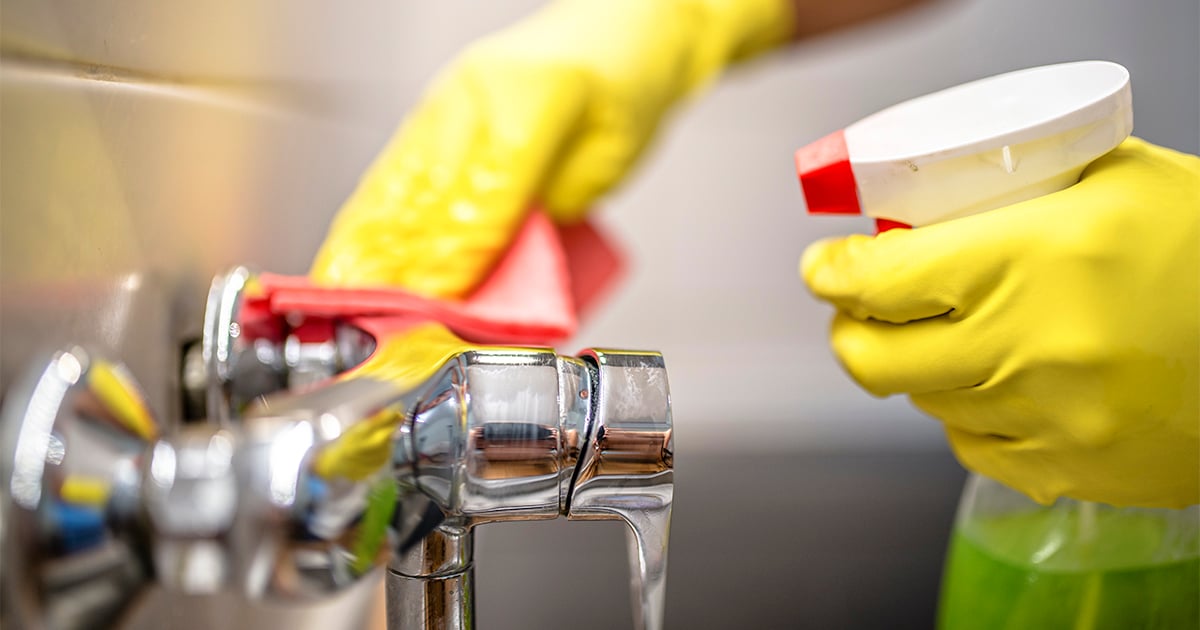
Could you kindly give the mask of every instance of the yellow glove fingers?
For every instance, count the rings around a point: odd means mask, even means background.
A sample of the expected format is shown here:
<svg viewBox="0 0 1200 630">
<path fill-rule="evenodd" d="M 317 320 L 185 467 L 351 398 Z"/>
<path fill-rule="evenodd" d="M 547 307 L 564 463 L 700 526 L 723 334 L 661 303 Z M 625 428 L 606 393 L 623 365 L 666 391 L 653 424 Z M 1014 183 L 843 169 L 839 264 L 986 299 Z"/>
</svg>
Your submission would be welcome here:
<svg viewBox="0 0 1200 630">
<path fill-rule="evenodd" d="M 312 279 L 323 284 L 393 286 L 435 297 L 463 297 L 482 281 L 511 241 L 531 204 L 541 201 L 559 222 L 578 221 L 597 197 L 613 188 L 627 173 L 672 105 L 712 81 L 730 61 L 746 58 L 784 41 L 795 25 L 789 0 L 560 0 L 547 5 L 519 23 L 474 44 L 447 69 L 395 139 L 380 156 L 341 211 L 311 269 Z"/>
<path fill-rule="evenodd" d="M 913 230 L 894 230 L 872 237 L 861 235 L 818 241 L 806 249 L 801 261 L 801 275 L 814 295 L 859 319 L 870 319 L 899 324 L 942 315 L 954 311 L 960 316 L 970 305 L 968 300 L 974 297 L 974 288 L 991 286 L 998 269 L 971 264 L 960 237 L 945 238 L 947 223 Z M 947 264 L 957 259 L 961 264 Z"/>
<path fill-rule="evenodd" d="M 400 285 L 415 291 L 436 296 L 445 295 L 443 288 L 428 285 L 429 274 L 419 273 L 435 262 L 438 251 L 445 249 L 446 228 L 453 225 L 456 214 L 446 202 L 451 187 L 462 178 L 459 170 L 484 122 L 473 102 L 467 97 L 468 87 L 460 80 L 439 80 L 429 99 L 407 120 L 364 175 L 353 195 L 340 210 L 329 236 L 316 257 L 311 274 L 317 282 L 342 285 Z M 461 238 L 462 230 L 454 230 L 450 238 Z M 452 265 L 461 263 L 454 261 L 438 261 Z"/>
<path fill-rule="evenodd" d="M 1179 187 L 1179 192 L 1186 192 L 1192 200 L 1200 203 L 1200 192 L 1197 188 L 1196 179 L 1200 172 L 1200 157 L 1181 153 L 1167 148 L 1152 145 L 1137 137 L 1130 137 L 1115 150 L 1091 164 L 1083 173 L 1080 181 L 1090 187 L 1102 187 L 1127 194 L 1135 192 L 1127 185 L 1122 185 L 1122 181 L 1148 179 Z M 1134 195 L 1144 201 L 1154 201 L 1145 194 Z M 1190 207 L 1192 211 L 1200 210 L 1200 205 Z M 1155 210 L 1172 210 L 1174 206 Z M 1157 191 L 1147 191 L 1152 195 Z M 1184 207 L 1178 210 L 1188 211 Z"/>
<path fill-rule="evenodd" d="M 535 198 L 543 173 L 562 151 L 561 143 L 570 138 L 578 125 L 584 97 L 580 77 L 565 69 L 553 80 L 546 80 L 543 70 L 517 64 L 498 73 L 495 60 L 489 67 L 475 68 L 469 60 L 459 74 L 466 86 L 459 100 L 472 103 L 481 121 L 479 133 L 470 139 L 466 155 L 447 157 L 457 169 L 451 184 L 433 205 L 447 211 L 451 219 L 440 223 L 423 216 L 422 223 L 428 231 L 422 236 L 431 255 L 423 264 L 410 262 L 409 279 L 404 286 L 422 287 L 427 294 L 459 296 L 466 294 L 485 276 L 504 251 Z"/>
<path fill-rule="evenodd" d="M 522 220 L 547 165 L 561 152 L 557 143 L 571 136 L 571 129 L 577 125 L 583 104 L 579 78 L 566 71 L 554 81 L 547 81 L 540 70 L 515 65 L 496 73 L 495 64 L 482 68 L 469 52 L 447 77 L 438 82 L 430 96 L 380 156 L 340 214 L 312 269 L 313 277 L 320 283 L 394 285 L 435 297 L 457 297 L 468 293 L 498 259 Z"/>
<path fill-rule="evenodd" d="M 1015 387 L 1009 382 L 991 382 L 976 386 L 910 395 L 914 407 L 941 421 L 950 429 L 975 435 L 997 437 L 1004 441 L 1028 439 L 1032 436 L 1044 433 L 1051 422 L 1054 411 L 1041 408 L 1036 399 L 1014 392 Z M 1098 438 L 1088 439 L 1081 435 L 1077 442 L 1088 441 L 1098 443 Z"/>
<path fill-rule="evenodd" d="M 814 294 L 838 306 L 832 342 L 845 368 L 873 394 L 909 393 L 915 406 L 944 422 L 951 444 L 964 465 L 1046 502 L 1064 496 L 1122 505 L 1173 507 L 1200 503 L 1200 272 L 1200 159 L 1131 139 L 1086 169 L 1079 183 L 1063 191 L 993 211 L 922 228 L 819 242 L 806 251 L 801 270 Z"/>
<path fill-rule="evenodd" d="M 1045 473 L 1053 455 L 1042 451 L 1035 445 L 1023 440 L 1006 438 L 1002 436 L 969 432 L 946 426 L 947 438 L 956 457 L 964 467 L 987 476 L 1022 492 L 1039 503 L 1050 504 L 1058 497 L 1071 491 L 1072 487 L 1059 476 Z M 1025 470 L 1029 477 L 1042 478 L 1038 483 L 1028 483 L 1028 477 L 1012 475 L 1015 470 Z"/>
<path fill-rule="evenodd" d="M 991 298 L 1013 265 L 1069 253 L 1062 244 L 1070 235 L 1063 224 L 1077 232 L 1087 230 L 1094 204 L 1082 191 L 1082 184 L 1054 194 L 980 214 L 910 230 L 891 230 L 874 237 L 859 235 L 819 241 L 809 246 L 801 259 L 800 272 L 813 294 L 858 318 L 900 323 L 938 316 L 953 311 L 961 318 Z M 1070 215 L 1048 221 L 1045 214 Z M 1073 217 L 1073 224 L 1061 219 Z"/>
<path fill-rule="evenodd" d="M 1180 411 L 1180 401 L 1195 400 L 1195 382 L 1184 383 L 1155 367 L 1162 360 L 1151 355 L 1098 364 L 1055 352 L 1045 353 L 1023 348 L 1012 352 L 1008 362 L 992 380 L 979 387 L 912 395 L 914 405 L 954 430 L 978 436 L 1000 436 L 1024 443 L 1019 447 L 1004 440 L 970 441 L 972 460 L 966 465 L 994 477 L 985 469 L 975 467 L 976 460 L 992 466 L 1007 460 L 1005 481 L 1029 494 L 1045 490 L 1052 479 L 1059 484 L 1057 492 L 1084 499 L 1140 505 L 1164 505 L 1172 499 L 1180 505 L 1200 501 L 1200 449 L 1196 446 L 1200 424 L 1193 417 L 1191 430 L 1162 431 Z M 1014 461 L 1016 452 L 1028 460 L 1033 449 L 1045 453 L 1046 461 Z M 1124 390 L 1155 392 L 1156 396 L 1131 399 L 1119 394 Z M 1049 404 L 1056 396 L 1069 396 L 1069 403 Z M 1130 475 L 1135 475 L 1139 483 L 1131 485 Z M 1179 365 L 1179 377 L 1187 372 Z M 1162 494 L 1150 497 L 1150 489 Z"/>
<path fill-rule="evenodd" d="M 637 133 L 586 134 L 564 152 L 564 161 L 551 171 L 540 198 L 540 202 L 548 214 L 559 224 L 574 224 L 583 219 L 593 202 L 613 188 L 628 170 L 643 148 Z M 612 128 L 621 126 L 618 121 L 595 121 L 588 126 Z M 592 116 L 603 117 L 609 112 L 603 108 L 598 112 L 594 112 Z"/>
<path fill-rule="evenodd" d="M 1049 504 L 1061 496 L 1125 506 L 1180 508 L 1196 504 L 1200 497 L 1200 463 L 1194 445 L 1161 433 L 1148 439 L 1138 441 L 1137 457 L 1132 457 L 1129 449 L 1119 444 L 1082 450 L 1073 450 L 1043 439 L 1009 439 L 992 435 L 974 433 L 947 426 L 946 433 L 955 455 L 965 467 L 990 477 L 1024 493 L 1040 503 Z"/>
<path fill-rule="evenodd" d="M 535 191 L 542 185 L 547 171 L 567 150 L 584 122 L 583 117 L 589 95 L 587 79 L 582 73 L 569 67 L 530 66 L 519 60 L 499 61 L 492 57 L 490 63 L 472 72 L 476 77 L 472 98 L 477 100 L 487 119 L 486 134 L 474 147 L 475 153 L 472 157 L 476 168 L 485 167 L 499 177 L 490 183 L 496 191 L 505 193 L 527 205 Z"/>
<path fill-rule="evenodd" d="M 970 322 L 957 321 L 947 316 L 921 320 L 904 324 L 894 324 L 873 320 L 860 320 L 840 311 L 833 320 L 831 338 L 833 349 L 847 372 L 866 390 L 877 396 L 905 393 L 936 392 L 979 385 L 989 378 L 999 361 L 994 348 L 983 342 L 973 330 Z"/>
</svg>

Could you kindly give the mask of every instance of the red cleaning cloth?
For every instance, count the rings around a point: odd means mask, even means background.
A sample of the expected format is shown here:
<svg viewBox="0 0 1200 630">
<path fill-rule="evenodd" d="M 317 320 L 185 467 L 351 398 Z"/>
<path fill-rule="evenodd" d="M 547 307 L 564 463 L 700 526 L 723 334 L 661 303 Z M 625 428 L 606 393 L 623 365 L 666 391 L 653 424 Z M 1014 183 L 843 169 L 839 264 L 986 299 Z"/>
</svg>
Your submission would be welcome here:
<svg viewBox="0 0 1200 630">
<path fill-rule="evenodd" d="M 263 293 L 254 298 L 248 296 L 242 310 L 243 327 L 269 326 L 285 317 L 302 338 L 306 328 L 317 338 L 325 336 L 332 319 L 376 319 L 369 332 L 379 336 L 395 322 L 397 326 L 417 319 L 438 320 L 468 342 L 478 343 L 551 345 L 569 338 L 576 330 L 580 315 L 589 311 L 623 272 L 623 258 L 607 238 L 589 223 L 557 228 L 543 213 L 532 211 L 513 243 L 489 277 L 466 300 L 437 300 L 390 288 L 336 288 L 315 286 L 306 278 L 262 273 L 259 278 Z"/>
</svg>

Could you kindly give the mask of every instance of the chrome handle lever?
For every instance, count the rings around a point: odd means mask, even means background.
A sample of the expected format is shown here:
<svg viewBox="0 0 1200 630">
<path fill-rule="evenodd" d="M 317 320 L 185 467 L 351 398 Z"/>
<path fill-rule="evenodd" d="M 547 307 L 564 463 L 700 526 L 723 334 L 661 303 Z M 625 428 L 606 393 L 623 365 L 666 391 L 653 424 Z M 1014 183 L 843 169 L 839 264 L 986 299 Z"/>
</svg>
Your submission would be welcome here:
<svg viewBox="0 0 1200 630">
<path fill-rule="evenodd" d="M 432 376 L 419 383 L 402 384 L 362 370 L 340 375 L 376 350 L 373 338 L 343 322 L 320 321 L 319 334 L 294 332 L 289 321 L 244 317 L 245 294 L 256 286 L 256 276 L 241 267 L 215 280 L 206 312 L 205 339 L 187 363 L 184 379 L 191 401 L 203 401 L 208 420 L 165 435 L 131 376 L 123 368 L 78 348 L 59 352 L 25 384 L 7 392 L 0 438 L 0 527 L 6 572 L 26 578 L 4 580 L 3 604 L 23 627 L 107 628 L 152 582 L 183 593 L 241 592 L 246 597 L 290 600 L 323 597 L 342 591 L 378 567 L 389 569 L 389 618 L 396 627 L 472 627 L 472 530 L 489 522 L 557 518 L 622 520 L 628 525 L 635 628 L 660 629 L 673 484 L 672 422 L 665 366 L 659 353 L 588 349 L 576 358 L 537 348 L 469 348 L 421 371 Z"/>
<path fill-rule="evenodd" d="M 238 422 L 194 425 L 164 436 L 131 377 L 118 366 L 73 348 L 57 354 L 25 387 L 11 390 L 4 408 L 2 533 L 7 569 L 28 579 L 6 581 L 5 601 L 24 627 L 105 628 L 153 582 L 187 593 L 235 590 L 253 598 L 313 598 L 341 591 L 378 566 L 389 565 L 390 573 L 425 582 L 461 575 L 455 606 L 434 627 L 467 627 L 470 620 L 470 536 L 474 527 L 488 522 L 555 518 L 624 520 L 630 526 L 636 627 L 661 628 L 661 602 L 672 491 L 673 445 L 665 369 L 657 353 L 589 351 L 576 359 L 537 349 L 478 350 L 457 354 L 421 386 L 407 389 L 369 376 L 350 378 L 303 393 L 268 397 Z M 392 616 L 398 623 L 404 612 L 426 608 L 409 589 Z"/>
<path fill-rule="evenodd" d="M 673 495 L 673 430 L 665 366 L 659 353 L 606 351 L 593 349 L 582 354 L 596 372 L 596 396 L 588 446 L 576 470 L 566 514 L 570 520 L 619 519 L 628 524 L 627 544 L 635 629 L 654 630 L 661 628 L 663 622 L 668 543 Z"/>
</svg>

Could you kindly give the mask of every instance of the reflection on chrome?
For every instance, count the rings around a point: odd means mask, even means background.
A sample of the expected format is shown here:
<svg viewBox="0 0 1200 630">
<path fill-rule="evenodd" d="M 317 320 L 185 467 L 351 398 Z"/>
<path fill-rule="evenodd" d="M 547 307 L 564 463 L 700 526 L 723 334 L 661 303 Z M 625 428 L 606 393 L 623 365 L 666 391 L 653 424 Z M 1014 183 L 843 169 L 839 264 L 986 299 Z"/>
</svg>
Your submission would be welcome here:
<svg viewBox="0 0 1200 630">
<path fill-rule="evenodd" d="M 140 461 L 153 450 L 158 428 L 148 424 L 143 398 L 119 367 L 90 357 L 85 351 L 75 348 L 55 354 L 44 369 L 10 389 L 0 421 L 4 492 L 0 497 L 0 513 L 4 514 L 3 535 L 4 572 L 21 579 L 6 579 L 2 605 L 18 627 L 51 628 L 108 627 L 151 579 L 143 542 L 146 531 L 137 509 L 141 484 Z"/>
<path fill-rule="evenodd" d="M 469 628 L 473 619 L 473 528 L 489 522 L 557 518 L 623 520 L 628 527 L 636 628 L 660 628 L 673 483 L 672 425 L 665 367 L 658 353 L 590 350 L 575 358 L 536 348 L 473 348 L 452 355 L 415 387 L 353 374 L 300 391 L 242 397 L 240 385 L 219 380 L 206 384 L 223 410 L 208 410 L 220 422 L 192 425 L 164 437 L 132 381 L 117 367 L 76 348 L 58 354 L 24 386 L 11 390 L 3 411 L 3 547 L 6 571 L 28 578 L 7 581 L 3 601 L 20 627 L 108 628 L 152 582 L 189 594 L 235 589 L 249 597 L 298 600 L 337 594 L 376 568 L 387 567 L 390 627 Z M 230 369 L 231 345 L 206 338 L 211 376 L 262 375 L 263 370 Z M 250 357 L 280 357 L 255 345 L 242 326 L 239 337 Z M 362 339 L 344 335 L 351 343 L 334 344 L 361 355 Z M 229 331 L 234 315 L 217 308 L 218 325 Z M 289 382 L 285 360 L 278 382 Z M 214 286 L 216 295 L 229 300 L 229 292 Z M 238 276 L 239 288 L 252 280 Z"/>
<path fill-rule="evenodd" d="M 175 479 L 176 461 L 175 450 L 169 442 L 158 442 L 154 447 L 151 459 L 151 479 L 159 486 L 165 488 L 172 486 Z"/>
<path fill-rule="evenodd" d="M 291 506 L 295 501 L 301 461 L 305 456 L 313 443 L 313 429 L 309 424 L 298 423 L 281 432 L 269 447 L 270 485 L 270 497 L 275 504 L 282 507 Z"/>
</svg>

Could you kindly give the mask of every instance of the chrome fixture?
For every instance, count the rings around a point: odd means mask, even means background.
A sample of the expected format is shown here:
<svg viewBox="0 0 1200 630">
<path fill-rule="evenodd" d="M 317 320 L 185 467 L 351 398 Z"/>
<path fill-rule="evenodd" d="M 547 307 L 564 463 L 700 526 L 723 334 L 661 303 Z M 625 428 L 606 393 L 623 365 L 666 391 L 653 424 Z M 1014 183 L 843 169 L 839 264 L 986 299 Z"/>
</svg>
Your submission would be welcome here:
<svg viewBox="0 0 1200 630">
<path fill-rule="evenodd" d="M 253 274 L 239 270 L 215 281 L 201 350 L 209 421 L 164 436 L 132 378 L 119 366 L 76 347 L 57 353 L 24 385 L 9 391 L 3 418 L 3 487 L 0 520 L 6 571 L 25 579 L 5 579 L 4 601 L 22 627 L 82 628 L 111 626 L 151 583 L 190 594 L 234 590 L 248 597 L 290 600 L 318 598 L 340 592 L 375 570 L 386 567 L 389 628 L 473 628 L 473 528 L 488 522 L 557 518 L 622 520 L 628 525 L 635 628 L 660 628 L 673 483 L 672 424 L 665 366 L 659 353 L 589 350 L 571 358 L 546 349 L 461 346 L 437 365 L 423 366 L 431 376 L 407 384 L 368 368 L 340 374 L 376 350 L 372 339 L 348 322 L 334 322 L 325 340 L 307 333 L 302 343 L 285 322 L 258 336 L 249 334 L 237 310 Z"/>
</svg>

